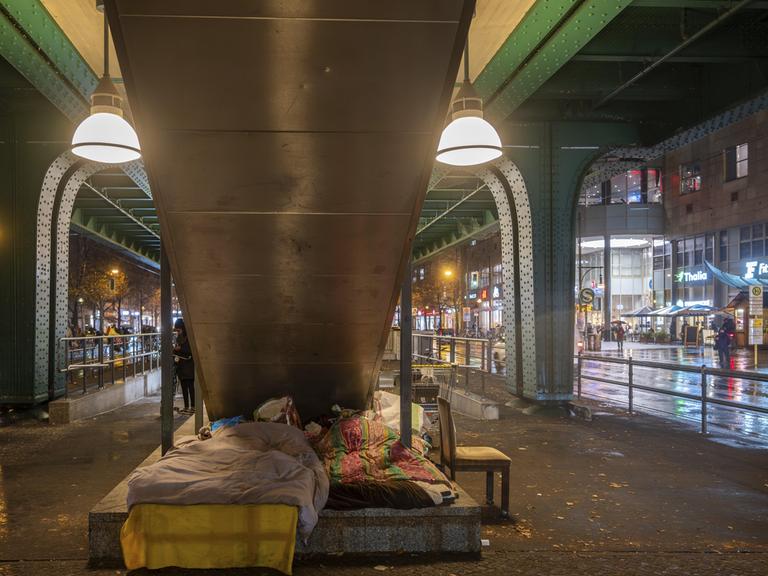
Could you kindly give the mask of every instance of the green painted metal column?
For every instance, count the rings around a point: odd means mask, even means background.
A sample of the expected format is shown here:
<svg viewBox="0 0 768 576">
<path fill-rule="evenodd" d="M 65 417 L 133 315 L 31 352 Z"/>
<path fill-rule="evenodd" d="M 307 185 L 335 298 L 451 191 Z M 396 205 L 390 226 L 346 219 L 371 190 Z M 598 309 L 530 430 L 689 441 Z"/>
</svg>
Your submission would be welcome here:
<svg viewBox="0 0 768 576">
<path fill-rule="evenodd" d="M 30 404 L 48 400 L 48 382 L 36 384 L 34 374 L 35 356 L 36 226 L 38 200 L 44 177 L 49 166 L 64 150 L 71 132 L 71 125 L 43 96 L 27 91 L 22 80 L 14 96 L 8 98 L 0 116 L 0 404 Z"/>
<path fill-rule="evenodd" d="M 537 326 L 522 327 L 523 338 L 530 337 L 535 333 L 538 377 L 535 390 L 527 386 L 523 396 L 537 401 L 550 402 L 568 401 L 572 398 L 573 376 L 575 293 L 575 223 L 578 198 L 583 178 L 594 159 L 608 149 L 637 141 L 634 128 L 621 124 L 575 123 L 509 124 L 502 125 L 502 141 L 508 146 L 507 155 L 522 172 L 529 195 L 533 228 L 533 265 L 534 286 L 520 289 L 534 289 Z"/>
</svg>

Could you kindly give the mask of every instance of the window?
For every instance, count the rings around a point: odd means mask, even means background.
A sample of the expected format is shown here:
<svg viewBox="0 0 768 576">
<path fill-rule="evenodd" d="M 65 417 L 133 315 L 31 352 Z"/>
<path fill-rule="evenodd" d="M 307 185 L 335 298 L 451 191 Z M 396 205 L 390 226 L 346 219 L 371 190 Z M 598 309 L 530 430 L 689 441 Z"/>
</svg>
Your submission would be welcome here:
<svg viewBox="0 0 768 576">
<path fill-rule="evenodd" d="M 649 168 L 646 173 L 647 179 L 647 201 L 650 203 L 659 203 L 662 199 L 662 185 L 661 170 Z"/>
<path fill-rule="evenodd" d="M 727 230 L 722 230 L 719 235 L 719 244 L 720 248 L 719 253 L 719 258 L 720 262 L 728 262 L 728 234 Z"/>
<path fill-rule="evenodd" d="M 680 191 L 682 195 L 701 190 L 701 170 L 699 162 L 680 166 Z"/>
<path fill-rule="evenodd" d="M 724 152 L 725 170 L 725 181 L 731 181 L 744 177 L 748 175 L 748 144 L 744 143 L 733 147 L 726 148 Z"/>
<path fill-rule="evenodd" d="M 750 258 L 765 256 L 765 226 L 761 223 L 743 227 L 740 230 L 739 255 L 739 259 Z"/>
<path fill-rule="evenodd" d="M 705 240 L 704 259 L 711 263 L 713 262 L 714 244 L 714 234 L 705 234 Z"/>
<path fill-rule="evenodd" d="M 743 227 L 740 230 L 739 259 L 751 258 L 751 227 Z"/>
<path fill-rule="evenodd" d="M 641 170 L 632 170 L 627 173 L 626 182 L 627 196 L 626 203 L 640 203 L 644 202 L 642 190 L 642 175 Z"/>
</svg>

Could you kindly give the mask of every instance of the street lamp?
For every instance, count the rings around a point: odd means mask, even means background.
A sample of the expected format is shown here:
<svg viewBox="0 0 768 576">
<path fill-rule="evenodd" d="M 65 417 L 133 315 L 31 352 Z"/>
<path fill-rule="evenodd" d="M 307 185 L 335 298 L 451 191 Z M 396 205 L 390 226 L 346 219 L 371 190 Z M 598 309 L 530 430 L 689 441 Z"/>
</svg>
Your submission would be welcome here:
<svg viewBox="0 0 768 576">
<path fill-rule="evenodd" d="M 119 273 L 119 269 L 115 268 L 114 268 L 109 272 L 113 275 L 115 275 Z"/>
<path fill-rule="evenodd" d="M 494 160 L 502 155 L 502 145 L 498 134 L 493 126 L 483 118 L 483 101 L 470 82 L 469 69 L 469 41 L 467 37 L 464 56 L 464 80 L 455 100 L 452 105 L 452 120 L 444 129 L 441 135 L 436 156 L 438 162 L 455 166 L 474 166 Z"/>
<path fill-rule="evenodd" d="M 132 161 L 141 157 L 140 145 L 135 130 L 123 117 L 122 99 L 109 75 L 109 56 L 108 45 L 109 31 L 105 9 L 104 22 L 104 72 L 91 97 L 90 115 L 79 124 L 72 138 L 72 153 L 83 158 L 93 161 L 114 164 Z"/>
</svg>

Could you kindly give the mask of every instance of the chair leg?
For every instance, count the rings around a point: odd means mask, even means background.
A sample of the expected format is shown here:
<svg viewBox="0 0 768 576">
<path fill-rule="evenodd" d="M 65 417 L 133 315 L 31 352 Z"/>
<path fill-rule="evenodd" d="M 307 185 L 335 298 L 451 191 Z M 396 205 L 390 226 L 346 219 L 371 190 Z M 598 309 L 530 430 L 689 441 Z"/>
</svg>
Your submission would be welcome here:
<svg viewBox="0 0 768 576">
<path fill-rule="evenodd" d="M 510 480 L 510 467 L 508 466 L 502 470 L 502 495 L 501 514 L 503 518 L 507 518 L 509 515 L 509 502 Z"/>
<path fill-rule="evenodd" d="M 486 471 L 486 503 L 489 505 L 493 505 L 494 497 L 494 471 Z"/>
</svg>

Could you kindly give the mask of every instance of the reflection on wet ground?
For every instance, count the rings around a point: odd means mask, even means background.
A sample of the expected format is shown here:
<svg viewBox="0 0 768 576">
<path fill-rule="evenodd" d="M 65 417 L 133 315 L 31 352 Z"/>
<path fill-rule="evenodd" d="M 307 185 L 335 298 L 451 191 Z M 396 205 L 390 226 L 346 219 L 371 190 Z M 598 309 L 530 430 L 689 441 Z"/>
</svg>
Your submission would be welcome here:
<svg viewBox="0 0 768 576">
<path fill-rule="evenodd" d="M 740 434 L 750 444 L 757 443 L 768 447 L 768 415 L 709 403 L 707 410 L 707 421 L 709 425 Z M 589 380 L 591 376 L 624 382 L 628 382 L 628 366 L 584 360 L 582 374 L 582 390 L 583 394 L 626 406 L 628 402 L 628 387 Z M 768 383 L 740 378 L 707 375 L 707 398 L 720 399 L 768 409 Z M 676 392 L 699 396 L 701 391 L 701 376 L 697 373 L 638 366 L 633 366 L 633 383 Z M 634 390 L 634 405 L 636 409 L 656 412 L 672 418 L 699 424 L 701 420 L 701 403 L 698 401 L 650 392 Z M 689 366 L 705 366 L 719 368 L 717 360 L 710 349 L 703 349 L 675 347 L 657 348 L 645 347 L 624 350 L 623 357 L 632 356 L 633 360 L 647 360 Z M 737 370 L 754 371 L 754 358 L 748 351 L 737 351 L 731 360 L 731 369 Z M 612 358 L 620 355 L 615 348 L 592 353 Z M 768 373 L 768 357 L 764 368 L 758 368 L 757 372 Z"/>
</svg>

